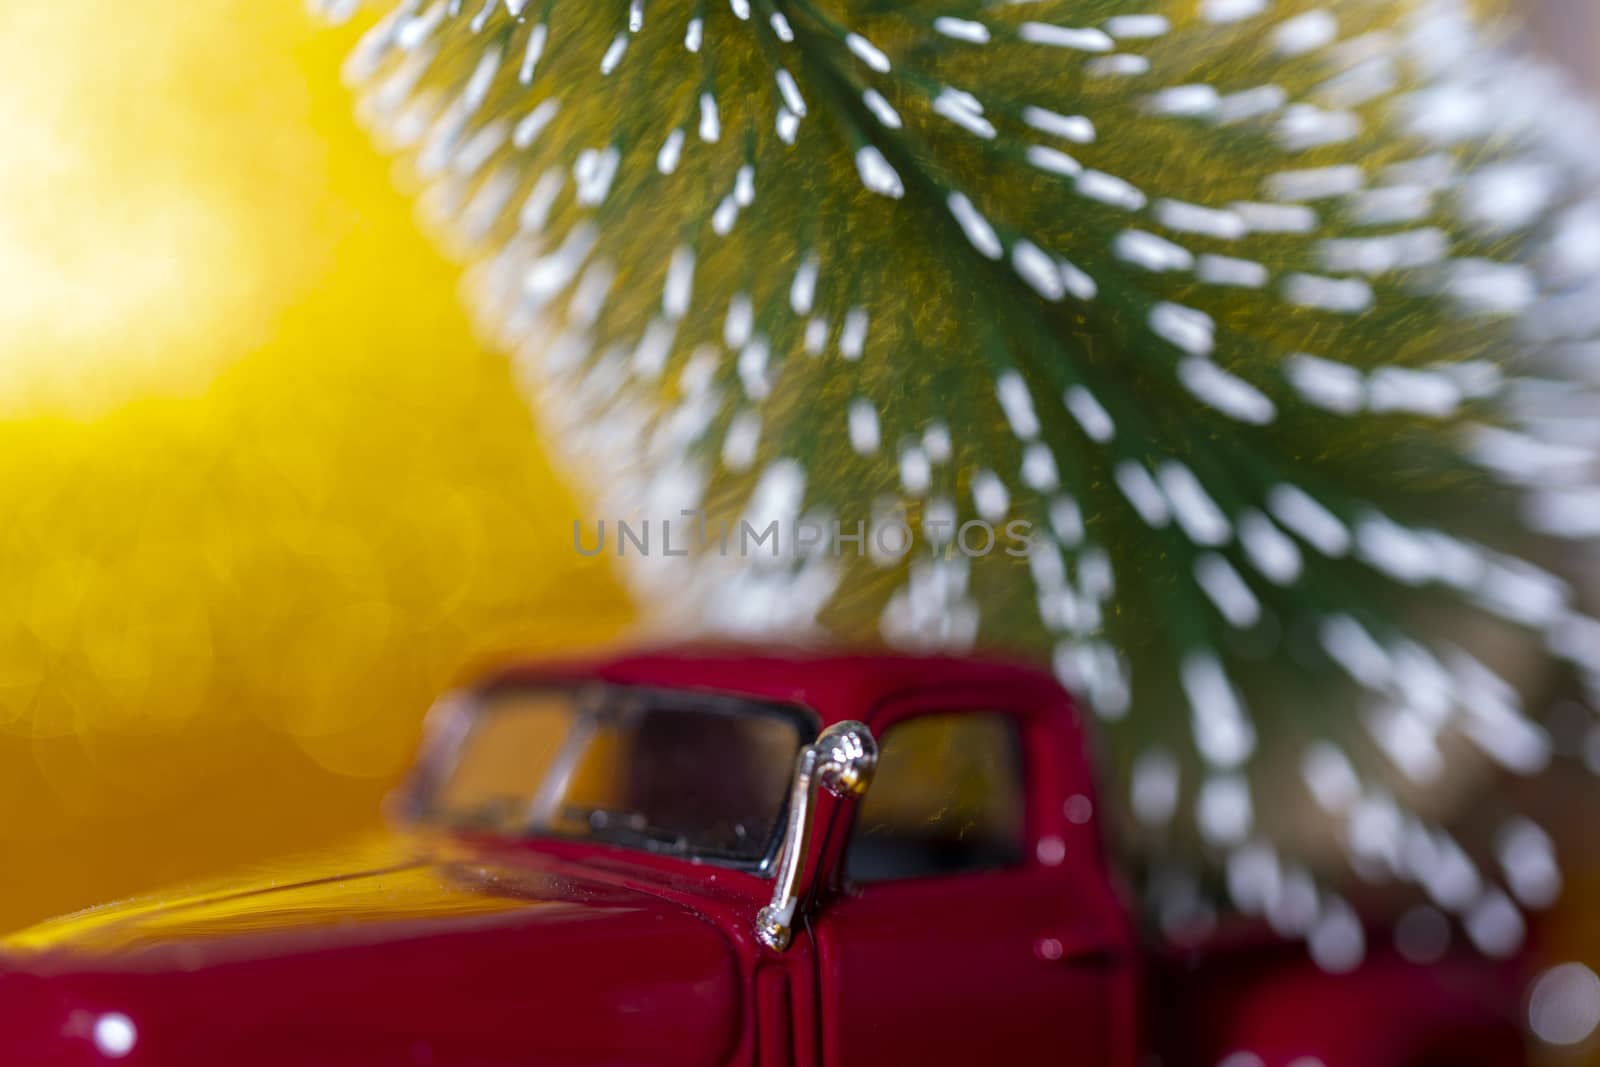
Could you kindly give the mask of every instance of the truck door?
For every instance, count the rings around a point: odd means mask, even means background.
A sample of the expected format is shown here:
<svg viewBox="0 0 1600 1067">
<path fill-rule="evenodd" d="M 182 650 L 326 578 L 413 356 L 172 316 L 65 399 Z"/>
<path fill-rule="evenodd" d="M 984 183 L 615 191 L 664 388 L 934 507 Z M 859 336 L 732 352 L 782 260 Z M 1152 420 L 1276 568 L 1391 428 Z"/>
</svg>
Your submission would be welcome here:
<svg viewBox="0 0 1600 1067">
<path fill-rule="evenodd" d="M 870 718 L 882 750 L 877 774 L 836 857 L 838 891 L 815 914 L 823 1061 L 829 1067 L 894 1064 L 1064 1063 L 1102 1067 L 1132 1063 L 1135 1025 L 1131 943 L 1127 919 L 1111 888 L 1094 827 L 1092 790 L 1074 718 L 1060 695 L 1044 697 L 1059 706 L 1005 699 L 1012 694 L 949 692 L 885 706 Z"/>
</svg>

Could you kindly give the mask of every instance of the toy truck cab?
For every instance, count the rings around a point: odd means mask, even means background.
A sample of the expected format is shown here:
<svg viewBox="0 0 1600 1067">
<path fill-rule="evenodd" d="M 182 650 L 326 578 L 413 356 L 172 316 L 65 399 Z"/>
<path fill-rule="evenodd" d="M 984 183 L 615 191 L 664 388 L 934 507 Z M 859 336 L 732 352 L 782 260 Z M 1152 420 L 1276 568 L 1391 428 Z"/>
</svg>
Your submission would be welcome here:
<svg viewBox="0 0 1600 1067">
<path fill-rule="evenodd" d="M 467 1067 L 611 1064 L 853 1067 L 857 1065 L 1070 1062 L 1088 1067 L 1128 1067 L 1158 1048 L 1169 1063 L 1211 1067 L 1244 1046 L 1261 1052 L 1250 1067 L 1427 1067 L 1513 1063 L 1517 1054 L 1480 1038 L 1484 998 L 1498 989 L 1481 969 L 1380 970 L 1332 987 L 1298 959 L 1230 949 L 1186 985 L 1180 967 L 1147 967 L 1100 838 L 1089 750 L 1069 698 L 1047 675 L 1023 668 L 955 658 L 674 652 L 572 667 L 513 669 L 437 705 L 417 769 L 396 797 L 399 828 L 376 844 L 197 889 L 108 906 L 28 930 L 0 944 L 0 1045 L 17 1064 L 156 1067 L 407 1064 Z M 1442 1025 L 1469 1055 L 1430 1061 Z M 1139 1005 L 1158 1005 L 1163 1026 L 1141 1027 Z"/>
<path fill-rule="evenodd" d="M 533 835 L 543 849 L 617 846 L 679 868 L 677 879 L 715 880 L 718 891 L 692 905 L 720 927 L 740 958 L 742 1030 L 755 1040 L 740 1062 L 833 1064 L 1027 1062 L 1058 1051 L 1065 1034 L 1084 1063 L 1120 1065 L 1135 1059 L 1135 943 L 1097 837 L 1091 770 L 1068 698 L 1053 682 L 1031 670 L 954 660 L 863 658 L 806 659 L 674 657 L 615 665 L 574 681 L 554 674 L 512 674 L 440 706 L 426 755 L 401 802 L 408 821 L 476 834 L 487 828 Z M 844 785 L 827 780 L 853 757 L 865 756 L 863 775 Z M 534 773 L 523 754 L 548 754 Z"/>
</svg>

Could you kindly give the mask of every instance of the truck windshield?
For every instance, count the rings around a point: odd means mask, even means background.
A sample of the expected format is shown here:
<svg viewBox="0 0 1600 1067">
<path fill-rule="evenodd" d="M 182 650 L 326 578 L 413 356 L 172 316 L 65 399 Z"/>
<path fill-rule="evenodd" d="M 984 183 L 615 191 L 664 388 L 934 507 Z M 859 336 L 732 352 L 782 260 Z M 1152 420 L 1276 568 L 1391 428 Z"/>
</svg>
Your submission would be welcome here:
<svg viewBox="0 0 1600 1067">
<path fill-rule="evenodd" d="M 813 730 L 794 709 L 724 698 L 617 686 L 591 686 L 582 688 L 497 688 L 482 696 L 450 752 L 440 753 L 420 808 L 423 820 L 460 829 L 585 840 L 742 866 L 761 866 L 776 846 L 795 757 Z"/>
</svg>

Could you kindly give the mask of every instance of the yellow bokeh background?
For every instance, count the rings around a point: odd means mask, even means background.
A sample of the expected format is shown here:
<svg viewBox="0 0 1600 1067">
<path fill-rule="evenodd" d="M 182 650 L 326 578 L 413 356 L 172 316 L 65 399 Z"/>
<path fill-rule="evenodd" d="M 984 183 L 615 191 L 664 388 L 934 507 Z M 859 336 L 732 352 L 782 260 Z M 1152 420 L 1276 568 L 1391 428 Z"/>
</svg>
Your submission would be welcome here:
<svg viewBox="0 0 1600 1067">
<path fill-rule="evenodd" d="M 356 126 L 337 72 L 353 34 L 321 27 L 293 2 L 81 0 L 71 4 L 9 4 L 0 35 L 0 122 L 8 155 L 0 172 L 0 928 L 344 836 L 377 820 L 380 796 L 409 762 L 421 714 L 436 692 L 488 661 L 612 640 L 629 620 L 629 606 L 603 560 L 581 559 L 570 548 L 577 503 L 549 466 L 506 362 L 475 342 L 457 297 L 458 269 L 428 244 L 381 158 Z"/>
</svg>

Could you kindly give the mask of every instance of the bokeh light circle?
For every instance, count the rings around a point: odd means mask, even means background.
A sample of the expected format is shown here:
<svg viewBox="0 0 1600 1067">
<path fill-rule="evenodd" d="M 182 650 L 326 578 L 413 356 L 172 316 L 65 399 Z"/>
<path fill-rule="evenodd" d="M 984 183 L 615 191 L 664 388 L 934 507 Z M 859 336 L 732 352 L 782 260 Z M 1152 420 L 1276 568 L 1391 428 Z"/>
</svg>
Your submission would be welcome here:
<svg viewBox="0 0 1600 1067">
<path fill-rule="evenodd" d="M 1529 1005 L 1529 1024 L 1534 1034 L 1546 1043 L 1564 1046 L 1576 1045 L 1588 1039 L 1600 1025 L 1600 976 L 1582 963 L 1569 963 L 1550 968 L 1535 983 Z"/>
</svg>

